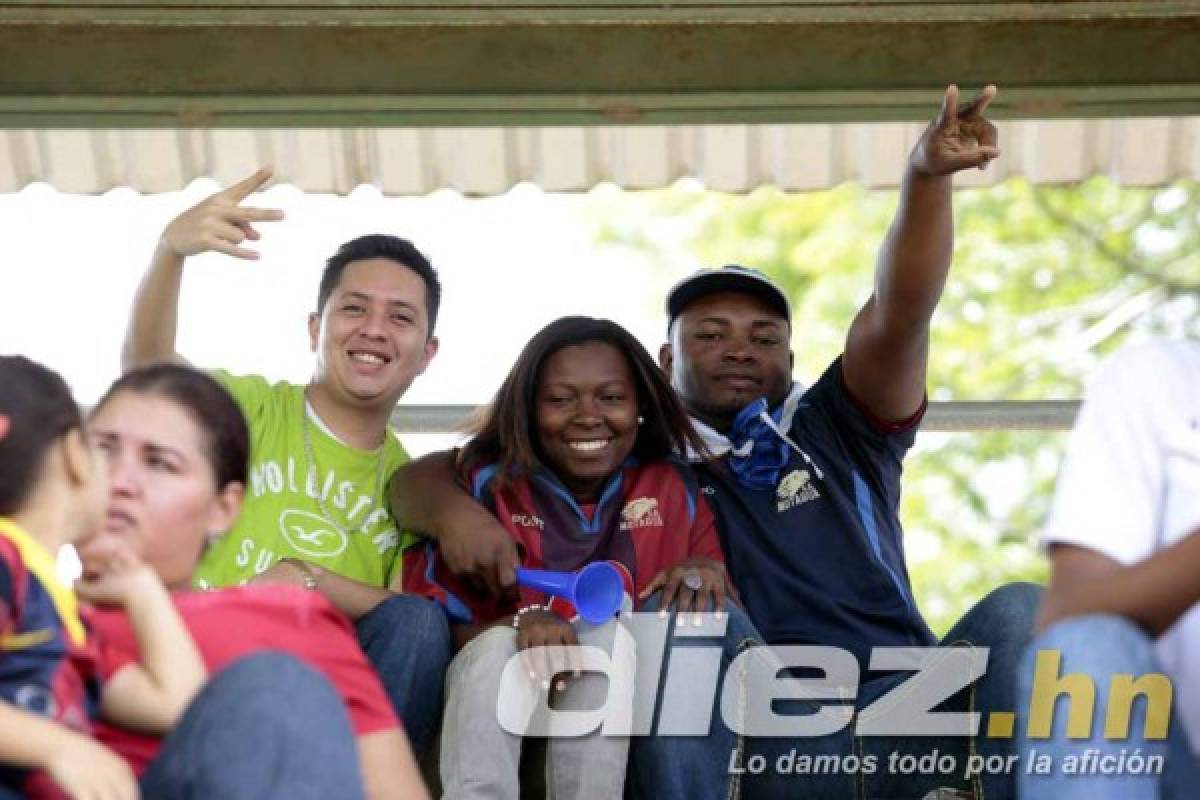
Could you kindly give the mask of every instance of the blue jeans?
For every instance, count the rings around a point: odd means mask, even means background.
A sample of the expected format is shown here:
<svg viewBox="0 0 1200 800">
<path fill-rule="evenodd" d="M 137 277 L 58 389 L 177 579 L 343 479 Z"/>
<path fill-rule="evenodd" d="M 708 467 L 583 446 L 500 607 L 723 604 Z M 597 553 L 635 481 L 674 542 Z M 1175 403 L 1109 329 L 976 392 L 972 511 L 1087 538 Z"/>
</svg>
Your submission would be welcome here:
<svg viewBox="0 0 1200 800">
<path fill-rule="evenodd" d="M 1138 676 L 1163 672 L 1156 655 L 1153 640 L 1141 629 L 1124 618 L 1111 615 L 1091 615 L 1068 619 L 1052 626 L 1032 643 L 1020 673 L 1019 695 L 1022 699 L 1022 720 L 1028 717 L 1036 652 L 1055 649 L 1061 653 L 1059 674 L 1082 673 L 1090 676 L 1097 691 L 1090 738 L 1069 740 L 1066 735 L 1068 714 L 1065 700 L 1057 700 L 1050 739 L 1031 739 L 1022 725 L 1019 747 L 1025 761 L 1037 762 L 1039 756 L 1049 756 L 1049 774 L 1030 774 L 1023 769 L 1018 779 L 1021 800 L 1039 798 L 1105 800 L 1129 800 L 1196 797 L 1200 777 L 1200 763 L 1191 749 L 1180 719 L 1172 714 L 1167 740 L 1145 738 L 1146 700 L 1133 703 L 1129 735 L 1110 740 L 1103 737 L 1104 721 L 1109 705 L 1110 681 L 1117 673 Z M 1078 763 L 1084 763 L 1079 757 L 1089 750 L 1094 751 L 1097 765 L 1101 757 L 1140 754 L 1146 759 L 1159 755 L 1163 760 L 1162 772 L 1111 774 L 1064 774 L 1062 767 L 1072 755 Z"/>
<path fill-rule="evenodd" d="M 738 737 L 717 717 L 707 737 L 643 737 L 632 741 L 631 786 L 640 797 L 701 798 L 758 797 L 853 798 L 918 798 L 938 787 L 966 789 L 990 800 L 1015 797 L 1013 773 L 985 774 L 969 781 L 964 776 L 969 754 L 1009 756 L 1014 750 L 1011 738 L 941 737 L 870 737 L 854 735 L 854 721 L 833 734 L 811 738 L 770 738 Z M 1041 588 L 1030 584 L 1011 584 L 993 591 L 968 612 L 938 644 L 944 646 L 989 648 L 988 667 L 983 677 L 936 708 L 942 712 L 982 711 L 985 730 L 988 710 L 1012 711 L 1016 708 L 1015 675 L 1022 654 L 1031 639 L 1033 621 L 1041 596 Z M 873 754 L 879 767 L 872 775 L 863 770 L 828 772 L 821 774 L 793 774 L 781 765 L 795 764 L 793 752 L 799 756 L 834 756 L 844 765 L 849 755 L 860 761 Z M 897 774 L 888 767 L 891 754 L 919 756 L 934 752 L 955 757 L 955 768 L 947 773 Z M 740 650 L 762 640 L 744 614 L 732 614 L 722 662 L 726 668 Z M 862 683 L 854 700 L 859 711 L 913 677 L 908 672 L 888 674 Z M 813 714 L 821 705 L 812 701 L 788 700 L 780 704 L 779 713 Z M 746 770 L 753 758 L 765 767 L 758 775 Z M 688 642 L 672 641 L 674 647 L 687 646 Z"/>
<path fill-rule="evenodd" d="M 724 636 L 721 642 L 720 678 L 712 707 L 713 719 L 708 736 L 636 736 L 631 738 L 627 782 L 631 795 L 637 798 L 723 798 L 729 796 L 730 776 L 728 770 L 730 754 L 742 746 L 742 740 L 720 721 L 719 699 L 729 666 L 744 649 L 759 646 L 763 639 L 744 610 L 730 602 L 726 604 L 727 622 Z M 675 648 L 714 646 L 711 639 L 675 639 L 675 627 L 687 624 L 672 612 L 668 629 L 668 657 Z M 662 593 L 654 593 L 639 610 L 643 612 L 659 611 Z M 668 661 L 664 661 L 654 701 L 656 705 L 662 701 Z M 637 697 L 635 702 L 639 704 L 651 702 L 649 698 Z"/>
<path fill-rule="evenodd" d="M 418 760 L 428 746 L 439 723 L 442 711 L 445 674 L 452 654 L 452 642 L 445 614 L 434 602 L 416 596 L 397 594 L 384 601 L 356 622 L 356 631 L 360 645 L 381 680 L 396 713 L 400 717 Z"/>
<path fill-rule="evenodd" d="M 323 675 L 289 655 L 265 651 L 239 660 L 212 676 L 163 743 L 160 751 L 141 779 L 141 795 L 148 800 L 260 800 L 267 798 L 288 798 L 292 800 L 326 800 L 331 797 L 362 800 L 363 790 L 355 740 L 342 699 Z"/>
</svg>

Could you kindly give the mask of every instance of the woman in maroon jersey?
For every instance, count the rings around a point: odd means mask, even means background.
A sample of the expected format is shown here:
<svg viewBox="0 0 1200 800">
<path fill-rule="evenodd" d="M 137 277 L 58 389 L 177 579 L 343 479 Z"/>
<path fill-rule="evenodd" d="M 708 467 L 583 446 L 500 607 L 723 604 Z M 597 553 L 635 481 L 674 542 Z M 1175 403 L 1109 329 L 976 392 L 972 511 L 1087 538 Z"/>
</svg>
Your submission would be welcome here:
<svg viewBox="0 0 1200 800">
<path fill-rule="evenodd" d="M 661 589 L 661 606 L 689 613 L 723 608 L 729 588 L 713 518 L 686 466 L 673 455 L 689 448 L 704 450 L 682 406 L 655 363 L 633 336 L 612 321 L 568 316 L 546 326 L 525 347 L 460 456 L 462 480 L 515 538 L 523 566 L 572 572 L 597 561 L 616 563 L 624 575 L 629 608 Z M 598 674 L 567 677 L 578 670 L 579 644 L 614 652 L 615 621 L 595 627 L 575 618 L 573 607 L 525 587 L 516 601 L 497 600 L 471 590 L 443 568 L 433 544 L 405 560 L 406 588 L 437 598 L 456 621 L 456 639 L 467 642 L 449 668 L 441 752 L 441 776 L 446 798 L 516 796 L 521 738 L 505 728 L 496 708 L 522 696 L 525 688 L 548 690 L 553 680 L 561 702 L 576 710 L 602 706 L 608 685 Z M 554 796 L 586 798 L 620 797 L 623 788 L 628 739 L 594 732 L 585 736 L 549 736 L 546 778 Z M 519 652 L 533 686 L 503 684 L 505 668 Z"/>
</svg>

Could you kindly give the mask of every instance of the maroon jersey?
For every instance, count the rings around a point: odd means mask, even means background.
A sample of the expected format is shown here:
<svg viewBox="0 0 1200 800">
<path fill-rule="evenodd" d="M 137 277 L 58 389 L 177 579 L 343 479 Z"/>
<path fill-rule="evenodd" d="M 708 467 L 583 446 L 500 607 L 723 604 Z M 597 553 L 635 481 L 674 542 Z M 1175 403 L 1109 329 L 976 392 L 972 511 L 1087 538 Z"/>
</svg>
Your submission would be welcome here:
<svg viewBox="0 0 1200 800">
<path fill-rule="evenodd" d="M 631 458 L 609 480 L 595 504 L 580 505 L 556 477 L 546 472 L 513 480 L 498 490 L 496 466 L 488 464 L 471 471 L 471 489 L 475 498 L 492 512 L 516 541 L 523 567 L 573 572 L 592 562 L 606 560 L 624 567 L 627 591 L 635 598 L 657 573 L 693 556 L 723 561 L 713 517 L 686 465 L 666 460 L 640 464 Z M 518 606 L 547 601 L 542 592 L 521 587 L 519 603 L 505 604 L 471 590 L 446 569 L 433 541 L 425 541 L 405 552 L 403 590 L 434 599 L 458 622 L 486 623 L 512 613 Z"/>
</svg>

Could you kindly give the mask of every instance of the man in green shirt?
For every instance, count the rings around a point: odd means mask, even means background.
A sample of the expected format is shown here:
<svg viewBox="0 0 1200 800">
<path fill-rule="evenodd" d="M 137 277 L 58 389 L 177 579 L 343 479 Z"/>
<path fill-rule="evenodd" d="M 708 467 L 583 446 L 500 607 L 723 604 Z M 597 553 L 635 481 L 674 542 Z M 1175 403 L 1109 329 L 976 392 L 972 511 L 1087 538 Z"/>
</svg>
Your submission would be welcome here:
<svg viewBox="0 0 1200 800">
<path fill-rule="evenodd" d="M 304 386 L 216 370 L 212 373 L 234 396 L 246 417 L 252 435 L 250 479 L 242 515 L 230 532 L 217 531 L 197 573 L 197 585 L 207 589 L 255 581 L 291 582 L 322 593 L 356 624 L 360 642 L 380 675 L 418 753 L 428 741 L 441 708 L 442 682 L 451 647 L 443 613 L 432 603 L 390 590 L 398 580 L 402 534 L 388 511 L 386 486 L 389 475 L 408 458 L 388 422 L 398 399 L 436 354 L 438 341 L 433 334 L 441 288 L 431 264 L 409 241 L 386 235 L 368 235 L 345 243 L 327 262 L 308 324 L 310 346 L 317 355 L 313 378 Z M 182 213 L 166 226 L 135 300 L 122 358 L 126 370 L 157 361 L 182 360 L 175 350 L 178 304 L 185 258 L 211 250 L 251 261 L 259 255 L 242 244 L 259 239 L 254 223 L 282 219 L 282 211 L 242 206 L 242 202 L 272 176 L 265 169 Z"/>
</svg>

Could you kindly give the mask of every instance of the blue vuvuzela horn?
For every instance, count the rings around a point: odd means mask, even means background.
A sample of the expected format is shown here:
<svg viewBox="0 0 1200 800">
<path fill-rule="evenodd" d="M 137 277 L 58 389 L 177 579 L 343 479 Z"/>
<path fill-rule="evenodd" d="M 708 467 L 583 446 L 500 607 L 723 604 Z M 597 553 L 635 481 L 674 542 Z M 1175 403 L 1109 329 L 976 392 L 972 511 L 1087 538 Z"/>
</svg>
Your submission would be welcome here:
<svg viewBox="0 0 1200 800">
<path fill-rule="evenodd" d="M 572 603 L 582 618 L 591 625 L 601 624 L 614 616 L 620 609 L 624 592 L 624 586 L 620 573 L 611 563 L 599 561 L 587 565 L 576 572 L 566 572 L 521 568 L 517 568 L 517 580 L 520 585 L 538 590 L 554 596 L 561 597 Z"/>
</svg>

